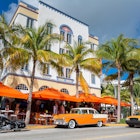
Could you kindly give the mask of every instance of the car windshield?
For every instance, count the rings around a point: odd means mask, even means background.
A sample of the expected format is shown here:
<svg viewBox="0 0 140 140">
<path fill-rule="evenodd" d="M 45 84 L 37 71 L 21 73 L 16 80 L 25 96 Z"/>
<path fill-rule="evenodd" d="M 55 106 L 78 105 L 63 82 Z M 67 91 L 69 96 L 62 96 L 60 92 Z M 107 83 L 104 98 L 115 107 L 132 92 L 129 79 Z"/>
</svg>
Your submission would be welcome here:
<svg viewBox="0 0 140 140">
<path fill-rule="evenodd" d="M 138 110 L 137 112 L 136 110 L 135 115 L 140 115 L 140 112 Z"/>
</svg>

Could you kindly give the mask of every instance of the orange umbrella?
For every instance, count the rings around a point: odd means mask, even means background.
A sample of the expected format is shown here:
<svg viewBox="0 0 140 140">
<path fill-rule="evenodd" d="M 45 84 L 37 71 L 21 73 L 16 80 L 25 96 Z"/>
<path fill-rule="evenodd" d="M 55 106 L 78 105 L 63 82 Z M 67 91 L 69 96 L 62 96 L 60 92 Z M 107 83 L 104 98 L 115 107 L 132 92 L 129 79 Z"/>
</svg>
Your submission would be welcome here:
<svg viewBox="0 0 140 140">
<path fill-rule="evenodd" d="M 99 97 L 95 96 L 91 94 L 87 95 L 92 99 L 92 102 L 98 103 L 102 103 L 103 101 L 103 99 Z"/>
<path fill-rule="evenodd" d="M 59 91 L 53 88 L 48 88 L 40 91 L 34 92 L 33 91 L 32 97 L 38 99 L 45 99 L 43 100 L 51 99 L 62 100 L 76 102 L 80 102 L 81 100 L 76 98 L 76 97 L 71 96 L 65 93 Z"/>
<path fill-rule="evenodd" d="M 102 98 L 95 96 L 91 95 L 93 94 L 88 94 L 86 97 L 85 93 L 80 93 L 79 95 L 79 99 L 80 99 L 85 102 L 91 102 L 98 103 L 102 103 L 103 99 L 102 101 Z"/>
<path fill-rule="evenodd" d="M 104 102 L 103 103 L 107 104 L 111 104 L 117 106 L 118 104 L 118 100 L 116 98 L 110 97 L 109 96 L 107 97 L 102 98 L 104 99 Z M 125 102 L 120 101 L 122 102 L 120 103 L 122 107 L 123 106 L 131 106 L 131 105 Z"/>
<path fill-rule="evenodd" d="M 61 99 L 61 95 L 55 93 L 54 90 L 53 90 L 49 88 L 39 91 L 37 91 L 32 93 L 32 97 L 38 99 L 45 99 L 43 100 L 52 99 L 56 99 L 60 100 Z"/>
<path fill-rule="evenodd" d="M 121 106 L 128 107 L 132 106 L 131 105 L 131 104 L 125 102 L 121 102 Z"/>
<path fill-rule="evenodd" d="M 117 106 L 118 102 L 117 99 L 116 99 L 112 97 L 106 96 L 108 97 L 103 97 L 104 101 L 103 99 L 103 103 L 108 104 L 109 104 Z"/>
<path fill-rule="evenodd" d="M 27 99 L 27 95 L 22 93 L 21 92 L 17 90 L 2 84 L 0 81 L 0 96 L 8 97 L 13 98 L 26 99 Z"/>
<path fill-rule="evenodd" d="M 90 100 L 89 96 L 85 96 L 85 94 L 84 93 L 80 93 L 79 95 L 79 99 L 80 99 L 84 102 L 91 102 L 91 98 Z"/>
</svg>

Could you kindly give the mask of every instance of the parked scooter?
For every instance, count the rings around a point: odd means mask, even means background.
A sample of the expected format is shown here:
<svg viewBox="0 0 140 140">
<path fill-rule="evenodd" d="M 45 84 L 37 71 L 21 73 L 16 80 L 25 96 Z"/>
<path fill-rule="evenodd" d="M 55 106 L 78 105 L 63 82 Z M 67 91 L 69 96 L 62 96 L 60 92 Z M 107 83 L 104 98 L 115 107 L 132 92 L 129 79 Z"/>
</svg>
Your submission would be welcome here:
<svg viewBox="0 0 140 140">
<path fill-rule="evenodd" d="M 5 115 L 1 114 L 0 115 L 0 130 L 14 130 L 12 131 L 20 130 L 26 127 L 26 125 L 24 121 L 12 120 L 8 119 Z"/>
</svg>

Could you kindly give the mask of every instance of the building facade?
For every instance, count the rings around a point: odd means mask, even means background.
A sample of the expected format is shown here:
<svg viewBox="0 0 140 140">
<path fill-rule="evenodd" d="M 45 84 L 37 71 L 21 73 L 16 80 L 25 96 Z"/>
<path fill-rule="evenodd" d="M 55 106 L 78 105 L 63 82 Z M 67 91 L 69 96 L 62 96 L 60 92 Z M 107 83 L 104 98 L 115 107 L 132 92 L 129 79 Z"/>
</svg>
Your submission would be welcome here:
<svg viewBox="0 0 140 140">
<path fill-rule="evenodd" d="M 20 2 L 14 15 L 10 23 L 11 25 L 14 24 L 21 24 L 22 26 L 29 27 L 33 27 L 37 28 L 42 25 L 47 21 L 52 23 L 56 25 L 52 29 L 50 25 L 49 30 L 50 33 L 55 33 L 63 35 L 64 39 L 64 40 L 61 44 L 58 42 L 49 45 L 49 49 L 57 53 L 63 53 L 67 51 L 64 47 L 67 41 L 70 45 L 73 45 L 75 41 L 78 42 L 84 41 L 82 42 L 90 41 L 90 45 L 86 46 L 96 50 L 99 44 L 98 38 L 89 34 L 89 26 L 75 18 L 74 18 L 59 10 L 39 0 L 39 4 L 37 8 L 33 6 L 23 2 Z M 71 95 L 75 95 L 76 93 L 75 82 L 76 84 L 76 73 L 75 75 L 74 71 L 70 77 L 68 73 L 70 69 L 71 68 L 64 68 L 64 76 L 62 77 L 58 76 L 57 72 L 50 66 L 49 65 L 48 69 L 45 74 L 43 74 L 38 70 L 36 70 L 35 77 L 35 82 L 33 91 L 37 91 L 45 88 L 50 87 L 58 89 L 60 91 L 67 93 Z M 21 91 L 25 93 L 29 93 L 30 77 L 30 71 L 32 68 L 32 64 L 28 64 L 23 68 L 15 73 L 10 73 L 7 71 L 4 73 L 3 78 L 4 84 L 8 85 Z M 83 75 L 89 86 L 90 93 L 100 97 L 101 95 L 100 77 L 97 76 L 92 73 L 85 70 L 82 70 Z M 79 85 L 79 93 L 80 91 L 81 93 L 82 89 Z"/>
</svg>

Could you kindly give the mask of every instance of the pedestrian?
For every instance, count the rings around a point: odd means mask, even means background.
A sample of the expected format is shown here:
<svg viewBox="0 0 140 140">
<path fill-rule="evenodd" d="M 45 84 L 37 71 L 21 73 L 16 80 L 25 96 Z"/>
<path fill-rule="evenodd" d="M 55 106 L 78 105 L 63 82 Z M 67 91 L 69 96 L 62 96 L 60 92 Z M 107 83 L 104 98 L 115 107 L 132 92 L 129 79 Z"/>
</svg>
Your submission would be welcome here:
<svg viewBox="0 0 140 140">
<path fill-rule="evenodd" d="M 58 103 L 56 101 L 53 106 L 53 114 L 58 114 Z"/>
</svg>

